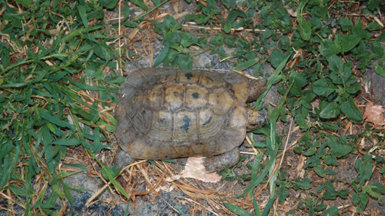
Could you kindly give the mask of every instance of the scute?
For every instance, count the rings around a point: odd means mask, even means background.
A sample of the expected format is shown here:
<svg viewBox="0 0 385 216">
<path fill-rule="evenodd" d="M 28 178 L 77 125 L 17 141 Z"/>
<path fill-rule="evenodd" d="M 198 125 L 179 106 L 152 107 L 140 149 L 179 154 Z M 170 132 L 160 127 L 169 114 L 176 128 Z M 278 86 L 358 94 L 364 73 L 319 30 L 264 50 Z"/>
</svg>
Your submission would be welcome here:
<svg viewBox="0 0 385 216">
<path fill-rule="evenodd" d="M 199 79 L 199 76 L 200 74 L 193 71 L 182 71 L 181 73 L 180 71 L 178 78 L 179 78 L 179 82 L 182 83 L 197 83 Z"/>
<path fill-rule="evenodd" d="M 184 85 L 179 83 L 174 83 L 176 84 L 171 84 L 166 87 L 165 88 L 165 105 L 163 106 L 167 107 L 167 109 L 174 111 L 182 107 L 184 100 L 184 89 L 185 89 Z"/>
<path fill-rule="evenodd" d="M 159 109 L 162 105 L 163 101 L 163 97 L 164 93 L 162 85 L 157 85 L 159 86 L 156 86 L 152 89 L 149 92 L 146 98 L 147 98 L 149 102 L 149 106 L 154 108 L 159 107 Z"/>
<path fill-rule="evenodd" d="M 248 91 L 248 82 L 246 78 L 234 73 L 233 74 L 212 72 L 203 70 L 148 69 L 143 69 L 129 74 L 121 89 L 121 98 L 116 110 L 116 117 L 119 122 L 115 133 L 119 144 L 131 157 L 139 159 L 152 159 L 175 158 L 201 155 L 206 156 L 218 155 L 231 150 L 240 145 L 245 137 L 247 120 L 246 103 Z"/>
<path fill-rule="evenodd" d="M 212 91 L 209 95 L 209 99 L 208 100 L 209 106 L 213 109 L 215 113 L 220 115 L 225 113 L 229 111 L 231 107 L 233 107 L 235 102 L 236 103 L 237 103 L 236 98 L 235 98 L 233 93 L 226 89 L 218 88 Z"/>
<path fill-rule="evenodd" d="M 195 110 L 203 107 L 206 106 L 207 102 L 207 96 L 208 92 L 207 88 L 194 84 L 188 84 L 190 85 L 186 85 L 186 95 L 185 93 L 186 99 L 186 107 L 190 108 L 191 110 Z"/>
<path fill-rule="evenodd" d="M 160 111 L 158 112 L 154 112 L 154 116 L 151 129 L 149 131 L 147 135 L 147 137 L 149 137 L 153 140 L 157 140 L 165 142 L 171 142 L 172 140 L 172 136 L 173 136 L 171 128 L 173 127 L 173 113 L 168 111 Z"/>
</svg>

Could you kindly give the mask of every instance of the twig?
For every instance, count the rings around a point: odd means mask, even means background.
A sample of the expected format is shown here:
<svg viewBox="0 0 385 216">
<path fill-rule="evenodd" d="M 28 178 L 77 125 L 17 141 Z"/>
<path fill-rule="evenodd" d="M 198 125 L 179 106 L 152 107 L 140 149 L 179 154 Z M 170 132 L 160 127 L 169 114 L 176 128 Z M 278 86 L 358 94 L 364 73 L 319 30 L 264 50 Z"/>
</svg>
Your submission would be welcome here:
<svg viewBox="0 0 385 216">
<path fill-rule="evenodd" d="M 118 25 L 118 33 L 119 37 L 118 40 L 118 45 L 119 61 L 118 59 L 119 63 L 116 66 L 116 70 L 119 71 L 119 67 L 121 62 L 121 0 L 119 1 L 118 12 L 118 18 L 119 16 Z M 123 70 L 121 70 L 121 76 L 123 76 Z"/>
<path fill-rule="evenodd" d="M 289 140 L 292 129 L 293 119 L 291 119 L 290 125 L 289 127 L 288 136 L 287 136 L 283 152 L 280 162 L 279 167 L 281 167 L 285 154 L 285 152 L 286 152 Z"/>
<path fill-rule="evenodd" d="M 190 29 L 200 29 L 209 30 L 218 31 L 222 31 L 222 28 L 220 27 L 213 27 L 199 26 L 194 24 L 196 23 L 192 23 L 188 24 L 183 24 L 182 27 Z M 232 28 L 231 30 L 232 32 L 239 31 L 256 32 L 265 32 L 265 30 L 257 29 L 246 29 L 242 27 L 238 27 L 240 28 Z"/>
</svg>

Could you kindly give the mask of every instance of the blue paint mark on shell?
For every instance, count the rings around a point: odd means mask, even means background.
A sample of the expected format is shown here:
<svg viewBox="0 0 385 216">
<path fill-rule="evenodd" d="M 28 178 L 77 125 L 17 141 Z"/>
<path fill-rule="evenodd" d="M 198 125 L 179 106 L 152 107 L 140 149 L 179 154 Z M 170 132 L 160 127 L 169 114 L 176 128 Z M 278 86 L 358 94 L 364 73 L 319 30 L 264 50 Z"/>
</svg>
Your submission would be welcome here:
<svg viewBox="0 0 385 216">
<path fill-rule="evenodd" d="M 185 74 L 185 76 L 189 81 L 192 76 L 193 76 L 192 73 L 189 72 Z"/>
<path fill-rule="evenodd" d="M 200 93 L 194 92 L 192 95 L 194 99 L 198 99 L 200 95 L 198 94 Z"/>
<path fill-rule="evenodd" d="M 191 120 L 188 116 L 184 116 L 183 119 L 183 125 L 181 126 L 181 130 L 182 129 L 186 132 L 188 131 L 190 122 Z"/>
</svg>

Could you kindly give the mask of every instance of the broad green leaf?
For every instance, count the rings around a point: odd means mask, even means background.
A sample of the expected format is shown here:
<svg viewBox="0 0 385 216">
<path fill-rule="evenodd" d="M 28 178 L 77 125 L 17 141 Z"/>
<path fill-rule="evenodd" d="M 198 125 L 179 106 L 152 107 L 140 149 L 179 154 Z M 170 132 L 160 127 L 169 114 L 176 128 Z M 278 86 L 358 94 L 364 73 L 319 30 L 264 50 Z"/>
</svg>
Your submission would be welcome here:
<svg viewBox="0 0 385 216">
<path fill-rule="evenodd" d="M 280 187 L 278 193 L 278 199 L 279 203 L 283 204 L 288 196 L 289 196 L 290 192 L 290 190 L 286 187 Z"/>
<path fill-rule="evenodd" d="M 152 0 L 152 1 L 154 4 L 156 6 L 161 4 L 160 0 Z"/>
<path fill-rule="evenodd" d="M 116 5 L 119 0 L 98 0 L 100 4 L 108 9 L 112 9 L 115 8 Z"/>
<path fill-rule="evenodd" d="M 223 31 L 226 33 L 230 33 L 232 26 L 233 25 L 229 22 L 225 22 L 223 25 Z"/>
<path fill-rule="evenodd" d="M 362 191 L 367 193 L 372 197 L 376 199 L 380 202 L 382 201 L 382 196 L 385 195 L 385 186 L 379 182 L 377 182 L 375 183 L 363 186 L 362 189 Z"/>
<path fill-rule="evenodd" d="M 353 26 L 353 23 L 350 21 L 351 20 L 345 17 L 344 17 L 340 19 L 339 20 L 339 25 L 341 26 L 342 30 L 346 32 L 346 31 L 350 30 Z"/>
<path fill-rule="evenodd" d="M 341 35 L 338 37 L 340 46 L 341 46 L 341 51 L 342 53 L 346 53 L 346 52 L 351 50 L 352 49 L 356 46 L 357 46 L 361 39 L 361 37 L 355 34 L 349 34 L 345 35 Z"/>
<path fill-rule="evenodd" d="M 192 60 L 191 56 L 185 55 L 179 55 L 176 60 L 177 62 L 177 63 L 181 69 L 190 69 L 192 68 L 193 58 Z"/>
<path fill-rule="evenodd" d="M 343 71 L 344 63 L 341 58 L 335 55 L 331 55 L 333 56 L 328 57 L 328 60 L 327 58 L 329 65 L 329 66 L 331 70 L 332 71 L 338 74 L 342 72 Z"/>
<path fill-rule="evenodd" d="M 223 26 L 223 29 L 225 33 L 229 33 L 233 27 L 237 24 L 236 21 L 237 18 L 240 17 L 242 18 L 246 16 L 246 14 L 242 11 L 238 9 L 233 9 L 235 10 L 231 10 L 227 17 L 225 22 Z"/>
<path fill-rule="evenodd" d="M 357 83 L 350 85 L 346 87 L 347 94 L 348 93 L 351 95 L 353 95 L 357 93 L 361 88 L 361 84 L 360 83 Z"/>
<path fill-rule="evenodd" d="M 165 35 L 170 32 L 174 32 L 176 30 L 180 29 L 181 25 L 178 23 L 176 21 L 172 16 L 166 16 L 168 17 L 164 18 L 163 22 L 157 23 L 155 23 L 155 27 L 154 29 L 156 33 L 166 36 Z"/>
<path fill-rule="evenodd" d="M 381 0 L 369 0 L 368 3 L 368 8 L 371 10 L 381 9 L 379 8 Z"/>
<path fill-rule="evenodd" d="M 226 22 L 234 22 L 237 18 L 241 18 L 246 17 L 246 15 L 242 10 L 236 9 L 232 9 L 234 10 L 231 10 L 226 19 Z"/>
<path fill-rule="evenodd" d="M 321 164 L 321 161 L 319 157 L 315 155 L 313 155 L 313 156 L 307 159 L 304 167 L 306 168 L 309 167 L 315 167 Z"/>
<path fill-rule="evenodd" d="M 187 21 L 193 21 L 197 23 L 198 25 L 202 25 L 207 23 L 208 22 L 210 18 L 207 16 L 203 14 L 190 14 L 185 17 L 186 22 Z"/>
<path fill-rule="evenodd" d="M 380 59 L 380 58 L 384 57 L 384 52 L 385 52 L 383 47 L 381 43 L 376 41 L 371 44 L 370 43 L 370 47 L 372 51 L 372 58 L 376 59 Z M 382 65 L 383 63 L 384 62 L 379 63 Z"/>
<path fill-rule="evenodd" d="M 31 8 L 35 5 L 34 4 L 33 0 L 16 0 L 16 2 L 20 3 L 23 7 L 30 8 Z"/>
<path fill-rule="evenodd" d="M 275 49 L 271 52 L 273 53 L 269 56 L 268 60 L 272 65 L 275 68 L 277 68 L 284 60 L 287 56 L 279 50 L 277 49 Z"/>
<path fill-rule="evenodd" d="M 383 27 L 376 22 L 371 22 L 367 25 L 367 29 L 370 31 L 377 31 L 383 28 Z"/>
<path fill-rule="evenodd" d="M 289 93 L 290 93 L 290 95 L 298 96 L 299 97 L 303 95 L 303 87 L 307 84 L 308 80 L 306 78 L 303 74 L 296 72 L 298 71 L 294 71 L 290 74 L 289 79 L 289 83 L 292 83 L 292 86 Z"/>
<path fill-rule="evenodd" d="M 302 38 L 302 39 L 307 41 L 310 40 L 311 36 L 311 25 L 310 21 L 305 20 L 305 21 L 300 22 L 298 26 L 299 31 Z"/>
<path fill-rule="evenodd" d="M 168 41 L 166 41 L 165 43 L 164 41 L 164 46 L 162 50 L 158 56 L 157 57 L 153 66 L 154 67 L 156 67 L 163 62 L 163 61 L 166 57 L 168 53 L 169 49 L 170 46 Z"/>
<path fill-rule="evenodd" d="M 328 96 L 333 92 L 335 91 L 335 87 L 325 78 L 324 79 L 320 79 L 314 82 L 311 87 L 312 87 L 313 92 L 318 95 L 321 96 L 327 97 Z"/>
<path fill-rule="evenodd" d="M 328 129 L 333 131 L 337 131 L 339 129 L 339 125 L 331 122 L 320 122 L 320 127 L 321 125 L 324 129 Z"/>
<path fill-rule="evenodd" d="M 345 156 L 349 154 L 352 150 L 353 149 L 351 145 L 347 144 L 345 144 L 335 137 L 333 136 L 330 136 L 326 137 L 326 145 L 329 146 L 331 154 L 333 157 L 340 158 Z"/>
<path fill-rule="evenodd" d="M 303 155 L 306 156 L 310 156 L 314 155 L 317 151 L 317 148 L 314 146 L 311 147 L 307 149 L 307 150 L 302 152 Z"/>
<path fill-rule="evenodd" d="M 372 35 L 372 34 L 366 31 L 361 23 L 362 22 L 358 19 L 355 23 L 352 29 L 352 33 L 357 35 L 362 39 L 368 39 L 373 36 Z"/>
<path fill-rule="evenodd" d="M 297 180 L 296 181 L 294 185 L 293 184 L 293 189 L 297 190 L 300 189 L 306 190 L 312 188 L 312 180 L 309 178 L 303 178 L 301 181 Z"/>
<path fill-rule="evenodd" d="M 336 206 L 332 206 L 330 207 L 324 211 L 321 215 L 322 216 L 338 216 L 338 208 Z"/>
<path fill-rule="evenodd" d="M 325 174 L 330 175 L 335 175 L 338 173 L 336 171 L 329 167 L 325 169 Z"/>
<path fill-rule="evenodd" d="M 335 118 L 340 114 L 340 110 L 339 106 L 336 102 L 332 102 L 328 104 L 321 110 L 320 115 L 320 117 L 326 119 Z"/>
<path fill-rule="evenodd" d="M 359 174 L 358 179 L 361 185 L 363 185 L 364 184 L 366 180 L 370 179 L 373 173 L 372 170 L 373 166 L 371 156 L 370 154 L 366 154 L 365 156 L 364 154 L 363 160 L 359 159 L 358 158 L 355 164 L 355 168 Z"/>
<path fill-rule="evenodd" d="M 349 98 L 349 99 L 341 104 L 341 110 L 348 118 L 354 122 L 355 122 L 359 123 L 363 121 L 363 119 L 362 115 L 360 111 L 355 104 L 353 99 L 351 98 Z"/>
<path fill-rule="evenodd" d="M 213 37 L 209 40 L 209 43 L 214 45 L 217 46 L 221 46 L 223 45 L 225 41 L 223 35 L 221 34 L 219 34 Z"/>
<path fill-rule="evenodd" d="M 334 188 L 334 185 L 333 185 L 331 180 L 329 179 L 328 181 L 323 184 L 323 188 L 325 191 L 325 193 L 323 193 L 322 198 L 326 200 L 334 200 L 340 195 L 338 191 Z"/>
<path fill-rule="evenodd" d="M 321 178 L 325 177 L 325 172 L 324 167 L 323 165 L 319 165 L 317 166 L 316 167 L 315 165 L 314 170 L 318 176 L 323 177 Z"/>
<path fill-rule="evenodd" d="M 360 212 L 364 211 L 367 205 L 369 200 L 369 196 L 365 193 L 359 192 L 360 193 L 355 193 L 352 198 L 352 200 L 353 204 L 357 206 L 357 211 Z"/>
<path fill-rule="evenodd" d="M 192 34 L 188 32 L 183 32 L 182 35 L 181 42 L 180 40 L 180 45 L 185 48 L 186 48 L 194 44 L 197 44 L 198 40 L 198 38 Z"/>
<path fill-rule="evenodd" d="M 147 11 L 148 9 L 147 5 L 145 4 L 143 0 L 129 0 L 129 1 L 138 6 L 144 10 Z"/>
<path fill-rule="evenodd" d="M 313 209 L 316 211 L 321 211 L 325 209 L 326 209 L 327 205 L 326 204 L 322 202 L 322 203 L 318 205 Z"/>
<path fill-rule="evenodd" d="M 337 160 L 333 157 L 330 155 L 324 155 L 323 157 L 322 155 L 323 162 L 328 165 L 334 166 L 338 166 L 339 164 Z"/>
</svg>

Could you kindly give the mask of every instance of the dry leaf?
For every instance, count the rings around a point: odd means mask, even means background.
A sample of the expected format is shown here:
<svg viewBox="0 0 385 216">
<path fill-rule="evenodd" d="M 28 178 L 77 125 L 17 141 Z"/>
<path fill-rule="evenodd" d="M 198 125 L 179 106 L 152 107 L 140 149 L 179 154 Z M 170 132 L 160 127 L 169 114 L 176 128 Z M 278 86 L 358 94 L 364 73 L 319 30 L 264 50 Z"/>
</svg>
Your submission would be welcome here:
<svg viewBox="0 0 385 216">
<path fill-rule="evenodd" d="M 203 159 L 205 158 L 201 157 L 189 157 L 187 160 L 185 167 L 181 174 L 181 177 L 188 178 L 192 178 L 200 180 L 204 182 L 208 182 L 215 183 L 220 181 L 221 180 L 221 176 L 214 172 L 215 173 L 207 173 L 207 172 L 203 164 L 204 160 Z"/>
<path fill-rule="evenodd" d="M 363 117 L 366 121 L 374 124 L 374 127 L 380 127 L 380 128 L 385 126 L 385 121 L 384 114 L 383 114 L 385 110 L 381 105 L 374 105 L 373 103 L 369 102 L 366 107 L 364 112 Z"/>
</svg>

